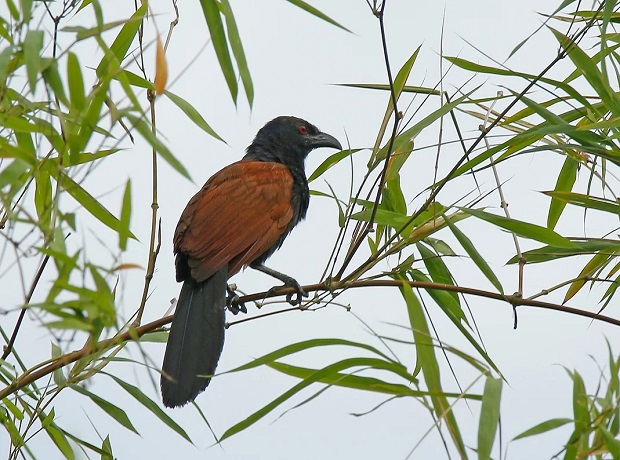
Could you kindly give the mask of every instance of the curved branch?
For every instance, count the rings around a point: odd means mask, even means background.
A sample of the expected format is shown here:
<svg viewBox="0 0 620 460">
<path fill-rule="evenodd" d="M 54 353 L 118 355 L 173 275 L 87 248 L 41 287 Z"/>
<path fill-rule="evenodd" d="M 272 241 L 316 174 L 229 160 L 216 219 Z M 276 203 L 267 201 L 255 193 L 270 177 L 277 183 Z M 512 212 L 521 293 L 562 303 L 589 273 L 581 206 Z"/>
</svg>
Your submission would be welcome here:
<svg viewBox="0 0 620 460">
<path fill-rule="evenodd" d="M 351 282 L 332 282 L 328 285 L 320 283 L 303 286 L 305 292 L 330 292 L 341 291 L 352 288 L 385 287 L 399 287 L 406 283 L 413 288 L 430 289 L 454 292 L 506 302 L 515 307 L 523 306 L 558 311 L 588 318 L 620 327 L 620 320 L 607 316 L 576 308 L 524 298 L 517 295 L 509 295 L 472 288 L 430 282 L 391 280 L 362 280 Z M 160 328 L 171 322 L 175 315 L 169 315 L 139 327 L 129 329 L 109 339 L 101 341 L 93 346 L 86 346 L 81 349 L 60 356 L 45 366 L 40 368 L 38 366 L 27 371 L 6 387 L 0 391 L 0 399 L 5 398 L 39 379 L 46 376 L 63 367 L 87 356 L 104 351 L 115 346 L 140 339 L 144 335 Z M 291 288 L 283 288 L 272 293 L 262 292 L 244 296 L 240 298 L 240 302 L 262 301 L 267 298 L 281 296 L 295 291 Z M 308 306 L 300 306 L 281 311 L 304 310 Z"/>
</svg>

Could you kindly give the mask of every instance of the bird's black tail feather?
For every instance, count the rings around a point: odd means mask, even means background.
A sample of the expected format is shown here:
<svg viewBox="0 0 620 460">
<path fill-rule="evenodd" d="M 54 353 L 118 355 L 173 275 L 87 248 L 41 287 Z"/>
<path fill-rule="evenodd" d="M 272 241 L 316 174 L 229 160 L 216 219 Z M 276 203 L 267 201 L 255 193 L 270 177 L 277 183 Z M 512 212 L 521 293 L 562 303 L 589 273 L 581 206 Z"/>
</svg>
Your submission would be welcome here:
<svg viewBox="0 0 620 460">
<path fill-rule="evenodd" d="M 225 323 L 227 268 L 225 266 L 208 279 L 198 284 L 188 279 L 183 284 L 177 304 L 175 316 L 171 326 L 162 369 L 161 382 L 162 399 L 165 406 L 170 407 L 182 406 L 191 401 L 208 386 L 211 377 L 214 373 L 223 348 Z"/>
</svg>

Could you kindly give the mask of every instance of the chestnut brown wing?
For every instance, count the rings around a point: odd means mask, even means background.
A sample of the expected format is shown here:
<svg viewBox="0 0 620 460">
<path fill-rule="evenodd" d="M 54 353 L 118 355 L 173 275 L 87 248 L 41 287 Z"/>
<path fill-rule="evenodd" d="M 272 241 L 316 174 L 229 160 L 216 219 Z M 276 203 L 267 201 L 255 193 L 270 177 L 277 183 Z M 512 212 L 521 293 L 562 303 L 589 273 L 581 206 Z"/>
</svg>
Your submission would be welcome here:
<svg viewBox="0 0 620 460">
<path fill-rule="evenodd" d="M 183 254 L 192 278 L 198 282 L 205 280 L 226 264 L 230 264 L 228 270 L 229 277 L 251 263 L 276 243 L 286 230 L 293 216 L 291 201 L 293 179 L 287 167 L 279 163 L 254 161 L 239 161 L 226 167 L 210 178 L 200 191 L 190 201 L 182 214 L 174 235 L 174 254 Z"/>
</svg>

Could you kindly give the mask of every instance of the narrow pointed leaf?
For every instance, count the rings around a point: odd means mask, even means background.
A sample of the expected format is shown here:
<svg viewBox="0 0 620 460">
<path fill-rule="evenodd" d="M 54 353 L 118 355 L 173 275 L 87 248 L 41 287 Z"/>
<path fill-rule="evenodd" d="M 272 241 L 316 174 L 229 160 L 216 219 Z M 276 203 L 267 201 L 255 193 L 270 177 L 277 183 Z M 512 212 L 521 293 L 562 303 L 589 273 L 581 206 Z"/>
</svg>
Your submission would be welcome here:
<svg viewBox="0 0 620 460">
<path fill-rule="evenodd" d="M 480 210 L 464 208 L 459 208 L 464 212 L 486 221 L 506 230 L 513 232 L 520 236 L 554 246 L 569 248 L 575 248 L 578 246 L 566 238 L 547 228 L 530 223 L 504 217 L 493 214 Z"/>
<path fill-rule="evenodd" d="M 486 381 L 482 401 L 478 432 L 478 460 L 491 460 L 491 454 L 500 419 L 500 406 L 502 386 L 502 380 L 488 376 Z"/>
<path fill-rule="evenodd" d="M 311 5 L 302 0 L 286 0 L 290 3 L 317 17 L 348 32 L 352 32 L 351 31 L 317 9 Z"/>
<path fill-rule="evenodd" d="M 186 114 L 188 118 L 209 135 L 223 142 L 225 142 L 210 126 L 204 119 L 200 113 L 189 102 L 177 95 L 169 91 L 165 91 L 165 95 L 178 107 Z"/>
<path fill-rule="evenodd" d="M 212 42 L 223 74 L 233 100 L 236 105 L 238 89 L 236 77 L 231 58 L 229 52 L 227 40 L 222 21 L 217 0 L 199 0 L 210 32 Z"/>
<path fill-rule="evenodd" d="M 503 293 L 503 288 L 499 280 L 486 261 L 477 250 L 472 242 L 451 220 L 448 216 L 444 214 L 444 219 L 463 248 L 475 264 L 496 289 L 501 293 Z"/>
<path fill-rule="evenodd" d="M 567 155 L 559 175 L 557 179 L 554 191 L 557 192 L 570 192 L 575 184 L 579 162 Z M 547 218 L 547 228 L 553 231 L 566 205 L 566 201 L 562 201 L 557 198 L 552 197 Z"/>
<path fill-rule="evenodd" d="M 117 377 L 106 373 L 110 377 L 120 386 L 158 418 L 174 431 L 189 442 L 192 442 L 188 435 L 181 427 L 160 408 L 158 404 L 145 395 L 140 389 L 128 383 Z"/>
</svg>

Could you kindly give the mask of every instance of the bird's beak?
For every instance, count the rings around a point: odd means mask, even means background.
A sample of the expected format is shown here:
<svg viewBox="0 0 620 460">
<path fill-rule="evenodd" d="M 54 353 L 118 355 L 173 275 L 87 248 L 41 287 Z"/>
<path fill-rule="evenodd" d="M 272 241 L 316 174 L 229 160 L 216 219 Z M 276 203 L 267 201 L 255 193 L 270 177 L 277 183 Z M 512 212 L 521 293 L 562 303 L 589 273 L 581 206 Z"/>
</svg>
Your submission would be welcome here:
<svg viewBox="0 0 620 460">
<path fill-rule="evenodd" d="M 320 132 L 314 135 L 308 137 L 309 144 L 311 148 L 327 147 L 331 147 L 342 151 L 342 147 L 339 141 L 334 137 L 326 133 Z"/>
</svg>

